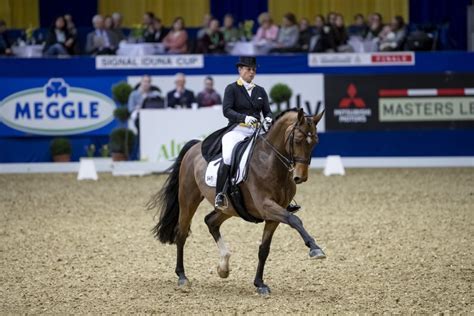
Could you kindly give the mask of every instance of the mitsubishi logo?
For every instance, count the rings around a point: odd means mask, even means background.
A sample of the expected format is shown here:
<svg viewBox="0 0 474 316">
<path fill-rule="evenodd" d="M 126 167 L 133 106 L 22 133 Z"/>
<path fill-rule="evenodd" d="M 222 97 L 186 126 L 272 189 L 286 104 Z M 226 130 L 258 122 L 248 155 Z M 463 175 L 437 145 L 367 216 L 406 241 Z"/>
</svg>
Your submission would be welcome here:
<svg viewBox="0 0 474 316">
<path fill-rule="evenodd" d="M 359 108 L 363 108 L 366 106 L 364 101 L 362 98 L 356 97 L 357 93 L 357 89 L 355 85 L 352 83 L 348 85 L 347 92 L 348 97 L 342 98 L 340 102 L 339 103 L 339 107 L 342 108 L 347 108 L 351 106 L 352 104 L 356 107 Z"/>
</svg>

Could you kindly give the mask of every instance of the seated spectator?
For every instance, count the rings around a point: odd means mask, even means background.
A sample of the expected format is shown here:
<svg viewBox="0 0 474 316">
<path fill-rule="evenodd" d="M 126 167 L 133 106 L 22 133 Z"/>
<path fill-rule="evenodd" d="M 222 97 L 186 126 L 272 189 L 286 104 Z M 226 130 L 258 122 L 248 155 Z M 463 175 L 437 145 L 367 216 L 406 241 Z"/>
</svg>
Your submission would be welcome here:
<svg viewBox="0 0 474 316">
<path fill-rule="evenodd" d="M 377 13 L 373 13 L 370 17 L 369 22 L 369 29 L 366 38 L 370 40 L 375 39 L 377 39 L 384 26 L 382 22 L 382 18 L 381 14 Z"/>
<path fill-rule="evenodd" d="M 335 37 L 333 28 L 329 25 L 325 23 L 325 18 L 321 15 L 317 15 L 315 18 L 315 25 L 313 30 L 314 34 L 310 41 L 309 50 L 311 52 L 333 52 L 336 50 Z"/>
<path fill-rule="evenodd" d="M 212 77 L 209 76 L 205 78 L 204 83 L 205 89 L 198 94 L 197 99 L 198 106 L 199 108 L 222 104 L 221 96 L 215 91 L 213 86 L 214 82 Z"/>
<path fill-rule="evenodd" d="M 0 55 L 12 55 L 11 44 L 9 37 L 8 39 L 6 23 L 4 20 L 0 20 Z"/>
<path fill-rule="evenodd" d="M 67 29 L 65 18 L 62 16 L 58 16 L 53 24 L 50 28 L 48 34 L 46 38 L 46 42 L 44 47 L 43 52 L 45 56 L 49 56 L 68 55 L 74 53 L 74 39 L 69 33 Z"/>
<path fill-rule="evenodd" d="M 71 14 L 66 14 L 65 13 L 64 18 L 66 22 L 66 27 L 69 34 L 71 36 L 74 38 L 74 44 L 72 49 L 70 53 L 72 55 L 78 55 L 80 52 L 78 37 L 78 32 L 74 22 Z"/>
<path fill-rule="evenodd" d="M 380 35 L 380 39 L 379 48 L 380 51 L 392 51 L 403 50 L 403 45 L 405 41 L 406 37 L 406 30 L 405 23 L 403 17 L 399 16 L 395 16 L 392 20 L 390 26 L 386 26 Z"/>
<path fill-rule="evenodd" d="M 152 86 L 152 78 L 148 75 L 144 75 L 141 79 L 139 86 L 134 90 L 133 90 L 129 96 L 128 103 L 128 109 L 130 113 L 130 117 L 135 124 L 139 131 L 139 110 L 144 107 L 144 103 L 151 98 L 161 98 L 161 94 L 158 88 Z"/>
<path fill-rule="evenodd" d="M 297 24 L 295 15 L 292 13 L 288 13 L 283 16 L 282 22 L 282 26 L 280 27 L 277 39 L 275 46 L 270 52 L 278 52 L 280 53 L 296 51 L 297 50 L 297 46 L 299 35 L 299 30 Z"/>
<path fill-rule="evenodd" d="M 264 12 L 259 15 L 258 20 L 260 25 L 255 36 L 253 40 L 256 44 L 273 44 L 277 40 L 278 34 L 278 26 L 274 25 L 271 17 L 268 13 Z"/>
<path fill-rule="evenodd" d="M 181 17 L 177 17 L 173 23 L 172 28 L 163 40 L 167 52 L 172 53 L 187 53 L 187 43 L 188 35 L 185 29 L 184 19 Z"/>
<path fill-rule="evenodd" d="M 190 90 L 185 89 L 185 75 L 182 73 L 177 73 L 175 77 L 175 84 L 176 88 L 167 94 L 167 106 L 171 108 L 191 108 L 195 100 L 194 93 Z"/>
<path fill-rule="evenodd" d="M 120 41 L 118 37 L 114 31 L 114 22 L 112 16 L 108 15 L 104 17 L 104 28 L 111 36 L 110 35 L 111 40 L 111 44 L 115 47 L 118 47 Z"/>
<path fill-rule="evenodd" d="M 205 14 L 203 18 L 202 27 L 202 28 L 197 31 L 197 40 L 199 40 L 203 38 L 208 32 L 210 24 L 210 23 L 213 18 L 211 14 Z"/>
<path fill-rule="evenodd" d="M 95 30 L 89 33 L 87 36 L 85 52 L 88 54 L 97 55 L 114 54 L 117 47 L 113 45 L 114 37 L 112 33 L 108 30 L 104 30 L 104 18 L 100 15 L 95 15 L 92 20 Z"/>
<path fill-rule="evenodd" d="M 299 26 L 299 36 L 297 45 L 298 51 L 308 52 L 310 43 L 311 38 L 314 34 L 313 30 L 310 27 L 310 25 L 308 19 L 304 18 L 303 17 L 300 21 Z"/>
<path fill-rule="evenodd" d="M 337 14 L 337 13 L 332 11 L 328 13 L 326 22 L 328 23 L 326 24 L 332 27 L 335 27 Z"/>
<path fill-rule="evenodd" d="M 366 36 L 368 31 L 368 27 L 362 14 L 356 14 L 354 17 L 354 22 L 353 24 L 349 26 L 348 31 L 349 36 L 355 36 L 363 38 L 367 37 Z"/>
<path fill-rule="evenodd" d="M 155 16 L 153 12 L 152 12 L 149 11 L 144 13 L 142 21 L 142 26 L 145 31 L 148 27 L 149 26 L 153 24 L 153 20 L 155 19 Z"/>
<path fill-rule="evenodd" d="M 145 30 L 144 34 L 144 38 L 145 42 L 154 42 L 159 43 L 157 42 L 162 42 L 166 35 L 166 33 L 163 26 L 160 18 L 156 17 L 155 19 L 154 17 L 153 23 Z"/>
<path fill-rule="evenodd" d="M 343 16 L 341 14 L 337 14 L 336 16 L 334 30 L 334 35 L 336 48 L 337 52 L 351 52 L 355 51 L 353 49 L 348 43 L 349 36 L 348 36 L 344 22 Z"/>
<path fill-rule="evenodd" d="M 124 40 L 125 40 L 125 35 L 123 31 L 122 25 L 122 21 L 123 19 L 121 14 L 117 12 L 112 13 L 113 27 L 111 31 L 114 33 L 119 43 Z"/>
<path fill-rule="evenodd" d="M 221 28 L 221 32 L 222 32 L 224 36 L 224 40 L 226 43 L 239 41 L 240 39 L 240 31 L 235 27 L 234 26 L 234 19 L 232 15 L 227 13 L 224 17 L 223 27 Z"/>
<path fill-rule="evenodd" d="M 221 54 L 225 52 L 225 46 L 224 35 L 220 32 L 219 27 L 219 22 L 217 19 L 213 19 L 210 23 L 209 28 L 207 32 L 198 42 L 198 52 L 201 53 L 217 54 Z"/>
</svg>

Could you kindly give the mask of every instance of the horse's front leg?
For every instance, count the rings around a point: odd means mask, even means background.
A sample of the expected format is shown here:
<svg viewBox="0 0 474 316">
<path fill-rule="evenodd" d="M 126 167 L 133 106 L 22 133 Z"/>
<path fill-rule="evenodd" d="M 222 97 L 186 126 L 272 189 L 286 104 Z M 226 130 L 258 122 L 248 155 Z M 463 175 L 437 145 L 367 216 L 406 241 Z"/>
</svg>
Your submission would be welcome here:
<svg viewBox="0 0 474 316">
<path fill-rule="evenodd" d="M 254 284 L 257 288 L 257 292 L 260 294 L 265 295 L 270 293 L 270 289 L 263 281 L 263 275 L 265 263 L 270 251 L 270 246 L 274 232 L 278 226 L 279 222 L 270 221 L 266 221 L 265 224 L 261 245 L 259 247 L 259 254 L 258 252 L 259 261 L 255 278 Z"/>
<path fill-rule="evenodd" d="M 313 237 L 306 231 L 300 218 L 294 214 L 289 212 L 285 209 L 272 200 L 266 200 L 264 203 L 264 212 L 263 216 L 265 220 L 275 221 L 287 224 L 298 231 L 304 241 L 306 246 L 310 248 L 309 255 L 311 258 L 318 259 L 322 259 L 326 257 L 324 253 L 320 247 L 316 243 Z"/>
</svg>

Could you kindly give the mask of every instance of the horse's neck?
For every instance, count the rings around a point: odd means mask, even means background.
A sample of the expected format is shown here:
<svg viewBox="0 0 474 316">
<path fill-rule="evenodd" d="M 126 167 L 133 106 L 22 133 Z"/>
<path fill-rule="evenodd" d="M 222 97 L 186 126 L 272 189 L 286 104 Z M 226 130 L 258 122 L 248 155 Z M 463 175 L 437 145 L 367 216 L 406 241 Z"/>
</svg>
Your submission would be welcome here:
<svg viewBox="0 0 474 316">
<path fill-rule="evenodd" d="M 285 132 L 287 128 L 287 123 L 282 120 L 283 121 L 277 121 L 273 127 L 270 130 L 267 135 L 264 136 L 268 142 L 282 154 L 286 156 L 287 155 L 286 150 L 286 141 Z"/>
</svg>

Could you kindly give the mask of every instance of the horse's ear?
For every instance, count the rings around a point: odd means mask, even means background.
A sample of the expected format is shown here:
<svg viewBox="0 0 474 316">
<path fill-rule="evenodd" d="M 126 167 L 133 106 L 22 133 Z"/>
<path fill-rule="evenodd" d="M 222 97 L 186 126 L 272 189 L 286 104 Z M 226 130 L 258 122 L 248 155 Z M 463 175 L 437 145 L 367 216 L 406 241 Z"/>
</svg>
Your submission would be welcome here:
<svg viewBox="0 0 474 316">
<path fill-rule="evenodd" d="M 325 108 L 322 112 L 314 116 L 313 115 L 313 120 L 316 126 L 318 123 L 321 119 L 325 112 Z"/>
<path fill-rule="evenodd" d="M 298 122 L 302 123 L 304 119 L 304 111 L 301 107 L 298 111 Z"/>
</svg>

